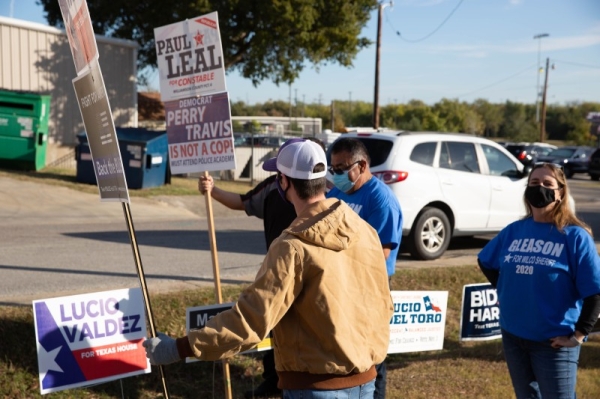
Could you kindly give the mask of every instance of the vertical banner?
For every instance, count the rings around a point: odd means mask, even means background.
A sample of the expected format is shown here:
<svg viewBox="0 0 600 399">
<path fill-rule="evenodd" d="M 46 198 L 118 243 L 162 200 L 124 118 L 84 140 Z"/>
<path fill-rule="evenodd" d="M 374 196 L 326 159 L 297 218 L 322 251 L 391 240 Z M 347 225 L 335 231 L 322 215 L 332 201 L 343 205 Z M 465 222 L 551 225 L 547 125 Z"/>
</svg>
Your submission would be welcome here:
<svg viewBox="0 0 600 399">
<path fill-rule="evenodd" d="M 161 98 L 163 102 L 185 97 L 190 97 L 226 91 L 224 62 L 218 21 L 217 12 L 212 13 L 154 29 L 157 59 L 159 71 Z"/>
<path fill-rule="evenodd" d="M 394 308 L 394 313 L 390 322 L 390 342 L 387 354 L 439 350 L 443 349 L 445 323 L 447 311 L 447 305 L 448 291 L 391 291 Z"/>
<path fill-rule="evenodd" d="M 123 289 L 111 291 L 33 301 L 33 308 L 41 394 L 90 385 L 136 375 L 148 373 L 152 371 L 141 342 L 146 338 L 146 329 L 143 298 L 140 289 Z"/>
<path fill-rule="evenodd" d="M 190 173 L 202 171 L 209 171 L 235 169 L 235 156 L 228 93 L 216 94 L 165 102 L 166 125 L 169 147 L 169 161 L 172 174 Z"/>
<path fill-rule="evenodd" d="M 103 79 L 98 62 L 90 64 L 89 70 L 73 80 L 75 91 L 89 143 L 95 173 L 100 195 L 102 201 L 114 201 L 129 202 L 129 195 L 123 167 L 121 155 L 112 115 Z"/>
<path fill-rule="evenodd" d="M 86 0 L 58 0 L 65 27 L 74 61 L 77 74 L 80 75 L 83 69 L 91 63 L 98 60 L 99 56 L 89 12 Z"/>
<path fill-rule="evenodd" d="M 499 310 L 497 293 L 490 283 L 484 284 L 472 284 L 463 286 L 463 293 L 461 311 L 459 341 L 480 341 L 501 338 L 501 331 L 499 323 Z"/>
<path fill-rule="evenodd" d="M 208 171 L 227 169 L 235 169 L 235 161 L 229 101 L 226 91 L 224 61 L 219 28 L 217 11 L 212 13 L 154 29 L 157 59 L 160 80 L 161 98 L 165 105 L 169 146 L 169 165 L 172 174 L 202 172 L 208 177 Z M 217 303 L 222 303 L 218 261 L 212 211 L 211 196 L 209 192 L 205 197 Z M 232 397 L 228 361 L 223 359 L 223 374 L 227 399 Z"/>
</svg>

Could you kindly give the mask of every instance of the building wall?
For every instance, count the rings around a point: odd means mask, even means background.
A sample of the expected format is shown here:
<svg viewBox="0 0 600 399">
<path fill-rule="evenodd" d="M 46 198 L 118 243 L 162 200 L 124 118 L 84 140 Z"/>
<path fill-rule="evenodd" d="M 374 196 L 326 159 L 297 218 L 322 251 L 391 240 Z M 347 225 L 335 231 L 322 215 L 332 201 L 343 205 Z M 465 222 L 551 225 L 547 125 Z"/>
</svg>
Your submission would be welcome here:
<svg viewBox="0 0 600 399">
<path fill-rule="evenodd" d="M 35 23 L 0 16 L 0 88 L 11 90 L 47 93 L 52 96 L 50 108 L 49 133 L 50 143 L 68 146 L 76 145 L 76 135 L 84 130 L 83 124 L 72 82 L 76 73 L 66 33 L 62 30 Z M 137 86 L 136 75 L 137 43 L 129 41 L 96 36 L 99 55 L 99 61 L 113 115 L 115 126 L 137 127 Z"/>
</svg>

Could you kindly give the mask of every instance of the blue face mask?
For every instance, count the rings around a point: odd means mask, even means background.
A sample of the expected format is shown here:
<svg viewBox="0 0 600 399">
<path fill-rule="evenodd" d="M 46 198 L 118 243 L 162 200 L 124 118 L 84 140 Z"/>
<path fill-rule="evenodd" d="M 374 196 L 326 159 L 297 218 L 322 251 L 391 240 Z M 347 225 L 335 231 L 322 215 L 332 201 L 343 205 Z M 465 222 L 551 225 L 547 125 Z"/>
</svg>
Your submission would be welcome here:
<svg viewBox="0 0 600 399">
<path fill-rule="evenodd" d="M 356 182 L 360 176 L 360 174 L 353 183 L 348 176 L 349 170 L 345 170 L 347 171 L 343 171 L 343 174 L 337 174 L 337 173 L 332 175 L 333 180 L 333 184 L 342 192 L 347 193 L 354 187 Z"/>
</svg>

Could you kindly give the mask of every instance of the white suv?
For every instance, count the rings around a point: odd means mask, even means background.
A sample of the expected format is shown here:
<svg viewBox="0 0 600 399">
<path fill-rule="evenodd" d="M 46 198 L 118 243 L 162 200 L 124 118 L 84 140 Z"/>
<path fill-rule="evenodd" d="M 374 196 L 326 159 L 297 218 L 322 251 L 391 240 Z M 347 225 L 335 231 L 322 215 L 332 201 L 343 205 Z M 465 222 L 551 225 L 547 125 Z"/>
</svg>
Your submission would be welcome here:
<svg viewBox="0 0 600 399">
<path fill-rule="evenodd" d="M 527 176 L 522 164 L 502 146 L 492 141 L 471 135 L 448 133 L 422 132 L 396 132 L 350 133 L 340 136 L 356 138 L 364 143 L 371 157 L 370 169 L 374 175 L 390 186 L 399 200 L 403 215 L 403 240 L 414 258 L 426 260 L 439 258 L 446 250 L 452 237 L 496 233 L 508 224 L 524 216 L 526 212 L 523 197 Z"/>
</svg>

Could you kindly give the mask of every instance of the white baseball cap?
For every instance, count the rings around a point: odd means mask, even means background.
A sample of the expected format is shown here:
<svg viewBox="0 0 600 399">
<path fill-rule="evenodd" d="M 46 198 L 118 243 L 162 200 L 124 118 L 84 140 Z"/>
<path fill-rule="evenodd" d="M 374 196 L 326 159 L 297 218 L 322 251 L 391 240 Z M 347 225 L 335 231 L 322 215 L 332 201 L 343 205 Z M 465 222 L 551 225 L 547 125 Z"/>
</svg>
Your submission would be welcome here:
<svg viewBox="0 0 600 399">
<path fill-rule="evenodd" d="M 291 143 L 282 147 L 277 155 L 276 162 L 265 162 L 263 169 L 269 171 L 278 171 L 289 177 L 304 180 L 310 180 L 325 177 L 327 172 L 327 165 L 326 156 L 321 146 L 312 141 L 306 140 Z M 323 171 L 315 173 L 313 171 L 314 167 L 321 163 L 324 167 Z"/>
</svg>

